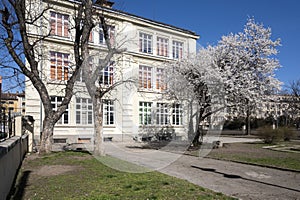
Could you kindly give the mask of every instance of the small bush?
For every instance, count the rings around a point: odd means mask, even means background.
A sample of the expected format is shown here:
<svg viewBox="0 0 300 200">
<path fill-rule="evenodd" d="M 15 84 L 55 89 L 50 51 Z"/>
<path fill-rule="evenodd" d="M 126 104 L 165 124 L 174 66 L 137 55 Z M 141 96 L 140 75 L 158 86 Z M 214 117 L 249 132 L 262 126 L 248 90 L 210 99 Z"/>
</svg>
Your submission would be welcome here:
<svg viewBox="0 0 300 200">
<path fill-rule="evenodd" d="M 289 141 L 294 138 L 296 134 L 295 133 L 295 132 L 292 128 L 288 127 L 282 127 L 278 129 L 283 133 L 281 133 L 283 137 L 284 142 L 285 141 Z"/>
<path fill-rule="evenodd" d="M 265 144 L 273 144 L 278 142 L 283 139 L 283 131 L 282 131 L 279 129 L 274 129 L 270 126 L 266 126 L 259 128 L 258 131 L 259 138 L 263 140 Z"/>
</svg>

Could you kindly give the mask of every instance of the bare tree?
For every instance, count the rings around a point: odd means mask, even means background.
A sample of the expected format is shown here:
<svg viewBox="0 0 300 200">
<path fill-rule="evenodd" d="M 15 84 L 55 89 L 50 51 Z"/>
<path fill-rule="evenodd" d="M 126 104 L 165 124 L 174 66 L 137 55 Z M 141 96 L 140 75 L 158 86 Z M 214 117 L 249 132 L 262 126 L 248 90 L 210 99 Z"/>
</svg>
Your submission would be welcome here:
<svg viewBox="0 0 300 200">
<path fill-rule="evenodd" d="M 40 147 L 39 152 L 42 153 L 47 153 L 51 151 L 52 147 L 54 126 L 65 111 L 72 97 L 73 93 L 74 84 L 79 73 L 82 65 L 86 58 L 85 52 L 88 47 L 88 41 L 90 33 L 94 25 L 92 21 L 93 9 L 93 0 L 83 0 L 79 3 L 74 4 L 74 8 L 76 11 L 74 16 L 75 24 L 75 38 L 73 42 L 75 59 L 75 67 L 73 70 L 72 74 L 66 82 L 64 89 L 64 94 L 62 102 L 55 112 L 52 108 L 49 91 L 45 82 L 41 77 L 40 64 L 42 62 L 41 55 L 38 49 L 41 48 L 40 43 L 45 40 L 50 36 L 50 31 L 48 31 L 44 34 L 38 33 L 34 35 L 30 32 L 29 28 L 36 28 L 44 25 L 38 22 L 48 21 L 44 14 L 51 8 L 48 4 L 42 11 L 36 8 L 41 8 L 40 1 L 30 0 L 4 0 L 1 4 L 1 9 L 0 13 L 1 17 L 1 22 L 0 26 L 2 31 L 1 38 L 6 49 L 16 65 L 10 65 L 15 66 L 14 69 L 28 77 L 34 87 L 37 91 L 41 99 L 44 109 L 44 115 Z"/>
</svg>

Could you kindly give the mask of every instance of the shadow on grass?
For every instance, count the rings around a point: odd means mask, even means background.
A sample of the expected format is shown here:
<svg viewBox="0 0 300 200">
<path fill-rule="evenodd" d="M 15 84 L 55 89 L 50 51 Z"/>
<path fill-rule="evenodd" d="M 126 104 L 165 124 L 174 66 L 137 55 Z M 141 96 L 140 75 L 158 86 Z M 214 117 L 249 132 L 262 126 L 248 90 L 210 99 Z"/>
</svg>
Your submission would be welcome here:
<svg viewBox="0 0 300 200">
<path fill-rule="evenodd" d="M 18 200 L 23 199 L 25 188 L 26 187 L 28 182 L 29 176 L 31 172 L 30 170 L 27 170 L 23 172 L 21 177 L 19 179 L 17 183 L 12 189 L 7 199 L 14 200 Z"/>
</svg>

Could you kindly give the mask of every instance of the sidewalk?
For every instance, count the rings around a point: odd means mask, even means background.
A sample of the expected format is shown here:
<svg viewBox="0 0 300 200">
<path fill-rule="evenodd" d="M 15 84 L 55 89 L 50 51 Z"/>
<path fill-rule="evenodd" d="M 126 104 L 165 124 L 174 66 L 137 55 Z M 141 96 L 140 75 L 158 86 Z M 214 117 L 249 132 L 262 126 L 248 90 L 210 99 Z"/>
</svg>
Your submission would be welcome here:
<svg viewBox="0 0 300 200">
<path fill-rule="evenodd" d="M 148 169 L 142 168 L 141 172 L 135 168 L 130 172 L 139 173 L 153 170 L 157 170 L 163 173 L 186 180 L 203 187 L 235 197 L 242 199 L 300 199 L 300 174 L 295 172 L 291 172 L 243 164 L 190 156 L 166 152 L 159 150 L 154 150 L 135 148 L 128 148 L 127 144 L 108 142 L 110 143 L 105 143 L 106 147 L 106 153 L 112 156 L 147 168 Z M 232 142 L 237 140 L 226 137 L 228 140 L 221 140 L 224 142 Z M 126 167 L 126 171 L 131 170 Z M 122 167 L 118 169 L 122 170 Z"/>
</svg>

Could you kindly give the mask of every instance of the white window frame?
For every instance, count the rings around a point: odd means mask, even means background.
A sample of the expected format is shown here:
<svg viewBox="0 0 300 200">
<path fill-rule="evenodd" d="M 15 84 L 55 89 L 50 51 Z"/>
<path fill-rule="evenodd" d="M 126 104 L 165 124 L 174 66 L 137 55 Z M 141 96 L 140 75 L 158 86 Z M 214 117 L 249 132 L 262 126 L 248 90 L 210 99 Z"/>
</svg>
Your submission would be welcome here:
<svg viewBox="0 0 300 200">
<path fill-rule="evenodd" d="M 150 54 L 153 54 L 153 36 L 150 34 L 142 32 L 140 32 L 139 35 L 139 52 Z"/>
<path fill-rule="evenodd" d="M 157 103 L 156 112 L 156 124 L 159 125 L 168 125 L 169 123 L 169 111 L 168 104 L 166 103 Z"/>
<path fill-rule="evenodd" d="M 139 124 L 142 125 L 151 125 L 152 123 L 152 104 L 153 106 L 152 102 L 139 102 Z"/>
<path fill-rule="evenodd" d="M 102 69 L 99 82 L 100 84 L 105 86 L 109 86 L 113 85 L 114 81 L 114 66 L 112 65 L 110 65 L 108 66 L 103 69 Z"/>
<path fill-rule="evenodd" d="M 50 51 L 50 76 L 49 76 L 51 80 L 68 81 L 70 75 L 69 64 L 69 57 L 70 55 L 66 53 L 63 53 L 54 51 Z M 61 65 L 62 66 L 58 65 L 58 54 L 60 54 L 62 55 L 61 60 Z M 51 72 L 52 67 L 56 68 L 55 69 L 55 77 L 52 77 Z M 61 80 L 58 78 L 59 73 L 58 68 L 61 67 Z M 65 70 L 67 70 L 67 77 L 65 77 Z M 54 62 L 54 63 L 51 62 L 55 61 Z"/>
<path fill-rule="evenodd" d="M 110 126 L 115 124 L 115 108 L 114 101 L 112 100 L 103 100 L 103 124 L 106 126 Z"/>
<path fill-rule="evenodd" d="M 184 43 L 179 41 L 173 40 L 172 45 L 172 55 L 174 59 L 179 59 L 183 58 L 183 49 Z"/>
<path fill-rule="evenodd" d="M 161 91 L 165 90 L 167 87 L 167 85 L 165 81 L 165 76 L 164 69 L 162 68 L 156 68 L 156 72 L 155 77 L 156 75 L 155 89 Z"/>
<path fill-rule="evenodd" d="M 66 37 L 69 38 L 70 36 L 69 30 L 70 26 L 69 19 L 70 19 L 69 15 L 60 13 L 58 12 L 50 11 L 50 28 L 51 30 L 50 34 L 53 35 L 62 37 Z M 60 36 L 58 33 L 58 15 L 61 15 L 62 27 L 62 31 Z M 52 29 L 52 23 L 55 23 L 55 27 L 53 31 Z M 67 26 L 67 33 L 65 33 L 65 26 Z M 54 17 L 53 15 L 54 13 Z"/>
<path fill-rule="evenodd" d="M 75 108 L 76 116 L 75 121 L 76 119 L 76 124 L 85 125 L 92 125 L 93 123 L 93 107 L 92 102 L 90 98 L 84 98 L 76 97 L 75 104 Z"/>
<path fill-rule="evenodd" d="M 169 42 L 168 38 L 166 38 L 158 36 L 157 39 L 157 50 L 156 48 L 157 54 L 158 56 L 169 57 Z"/>
<path fill-rule="evenodd" d="M 153 67 L 151 67 L 144 65 L 139 65 L 139 88 L 141 89 L 148 90 L 152 90 L 153 88 Z"/>
<path fill-rule="evenodd" d="M 183 116 L 183 112 L 182 105 L 180 104 L 173 104 L 172 109 L 172 115 L 171 124 L 175 126 L 179 126 L 182 125 Z"/>
<path fill-rule="evenodd" d="M 52 108 L 55 111 L 57 111 L 58 106 L 62 103 L 63 97 L 59 96 L 50 96 L 50 97 Z M 69 124 L 69 107 L 68 105 L 65 111 L 62 115 L 60 119 L 57 122 L 58 126 L 59 125 Z"/>
<path fill-rule="evenodd" d="M 113 45 L 114 45 L 115 39 L 115 26 L 107 25 L 108 29 L 108 33 L 110 41 L 110 44 Z M 101 23 L 99 26 L 99 41 L 98 41 L 100 45 L 106 45 L 105 36 L 104 38 L 104 33 Z"/>
</svg>

